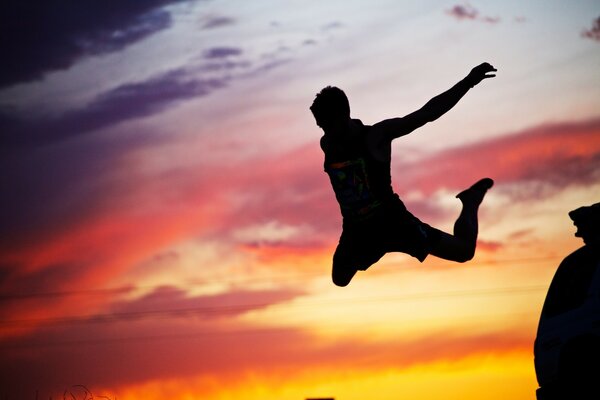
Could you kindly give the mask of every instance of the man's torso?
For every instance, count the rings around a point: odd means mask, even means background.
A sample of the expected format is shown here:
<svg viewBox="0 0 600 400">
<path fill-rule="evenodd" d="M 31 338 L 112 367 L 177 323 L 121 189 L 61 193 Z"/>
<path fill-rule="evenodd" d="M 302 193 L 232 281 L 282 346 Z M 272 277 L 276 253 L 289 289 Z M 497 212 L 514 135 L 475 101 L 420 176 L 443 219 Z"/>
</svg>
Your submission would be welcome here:
<svg viewBox="0 0 600 400">
<path fill-rule="evenodd" d="M 325 136 L 321 139 L 321 147 L 325 154 L 324 168 L 330 178 L 331 183 L 345 220 L 359 220 L 368 218 L 384 203 L 397 198 L 394 194 L 391 183 L 391 143 L 376 142 L 370 131 L 371 126 L 364 126 L 360 120 L 352 120 L 353 129 L 342 137 L 337 139 Z"/>
</svg>

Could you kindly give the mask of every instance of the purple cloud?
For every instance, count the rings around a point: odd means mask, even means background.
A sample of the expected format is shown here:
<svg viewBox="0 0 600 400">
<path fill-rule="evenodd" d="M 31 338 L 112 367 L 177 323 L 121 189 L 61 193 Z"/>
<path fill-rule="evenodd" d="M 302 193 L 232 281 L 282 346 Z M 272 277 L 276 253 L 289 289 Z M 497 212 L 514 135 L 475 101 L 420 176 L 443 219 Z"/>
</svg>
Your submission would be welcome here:
<svg viewBox="0 0 600 400">
<path fill-rule="evenodd" d="M 216 47 L 208 49 L 204 54 L 204 57 L 208 59 L 217 59 L 224 58 L 241 55 L 243 51 L 239 48 L 229 47 Z"/>
<path fill-rule="evenodd" d="M 468 19 L 472 19 L 472 20 L 477 18 L 479 13 L 476 9 L 466 3 L 465 5 L 454 5 L 451 9 L 446 11 L 447 14 L 459 20 Z"/>
<path fill-rule="evenodd" d="M 524 23 L 528 22 L 528 21 L 527 17 L 523 16 L 517 16 L 515 17 L 514 18 L 514 22 L 519 23 Z"/>
<path fill-rule="evenodd" d="M 77 136 L 128 120 L 148 116 L 163 110 L 177 101 L 206 95 L 217 89 L 225 86 L 229 78 L 192 78 L 187 70 L 180 68 L 162 74 L 145 81 L 124 84 L 99 95 L 83 108 L 67 112 L 57 117 L 30 121 L 25 120 L 0 110 L 0 125 L 3 129 L 0 135 L 0 144 L 7 147 L 36 145 L 56 142 Z"/>
<path fill-rule="evenodd" d="M 600 42 L 600 17 L 599 17 L 594 20 L 591 28 L 584 30 L 581 34 L 582 37 L 586 38 Z"/>
<path fill-rule="evenodd" d="M 146 1 L 128 0 L 108 3 L 94 0 L 73 0 L 56 2 L 41 2 L 33 0 L 24 0 L 17 2 L 2 2 L 0 6 L 0 51 L 3 61 L 0 65 L 0 87 L 6 87 L 18 83 L 42 79 L 46 72 L 67 69 L 86 56 L 103 54 L 118 51 L 155 33 L 171 26 L 171 15 L 163 7 L 182 0 L 150 0 Z"/>
<path fill-rule="evenodd" d="M 237 21 L 231 17 L 221 16 L 209 16 L 202 20 L 201 29 L 210 29 L 219 28 L 225 26 L 233 25 Z"/>
<path fill-rule="evenodd" d="M 497 17 L 486 16 L 480 15 L 479 11 L 469 4 L 466 3 L 461 5 L 454 5 L 450 10 L 446 10 L 446 14 L 460 21 L 465 20 L 477 20 L 488 23 L 494 24 L 499 22 L 501 18 Z"/>
<path fill-rule="evenodd" d="M 229 78 L 193 78 L 184 69 L 177 69 L 145 81 L 124 84 L 98 96 L 86 106 L 52 118 L 27 119 L 8 112 L 0 113 L 0 168 L 7 173 L 0 174 L 0 187 L 6 188 L 0 215 L 0 234 L 3 238 L 1 247 L 11 248 L 11 243 L 20 241 L 22 237 L 34 234 L 47 234 L 53 225 L 64 226 L 75 221 L 101 206 L 102 192 L 115 183 L 106 179 L 120 163 L 121 157 L 132 149 L 161 139 L 149 132 L 139 132 L 135 135 L 120 137 L 118 141 L 97 140 L 77 141 L 65 144 L 69 139 L 80 138 L 100 129 L 109 127 L 128 120 L 145 117 L 160 112 L 179 101 L 208 94 L 227 85 Z"/>
<path fill-rule="evenodd" d="M 343 27 L 344 25 L 340 22 L 338 21 L 334 21 L 324 25 L 321 29 L 324 31 L 326 31 L 338 29 Z"/>
</svg>

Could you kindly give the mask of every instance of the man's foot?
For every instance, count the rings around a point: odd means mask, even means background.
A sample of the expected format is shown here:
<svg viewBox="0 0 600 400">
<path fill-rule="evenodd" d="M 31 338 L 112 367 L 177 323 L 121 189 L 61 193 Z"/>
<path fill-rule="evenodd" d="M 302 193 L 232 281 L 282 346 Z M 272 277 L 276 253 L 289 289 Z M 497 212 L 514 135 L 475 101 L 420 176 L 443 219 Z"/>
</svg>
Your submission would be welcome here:
<svg viewBox="0 0 600 400">
<path fill-rule="evenodd" d="M 471 204 L 478 205 L 482 202 L 483 198 L 488 190 L 493 186 L 494 182 L 491 178 L 483 178 L 475 183 L 469 188 L 463 191 L 456 195 L 456 198 L 460 199 L 464 204 L 468 203 Z"/>
</svg>

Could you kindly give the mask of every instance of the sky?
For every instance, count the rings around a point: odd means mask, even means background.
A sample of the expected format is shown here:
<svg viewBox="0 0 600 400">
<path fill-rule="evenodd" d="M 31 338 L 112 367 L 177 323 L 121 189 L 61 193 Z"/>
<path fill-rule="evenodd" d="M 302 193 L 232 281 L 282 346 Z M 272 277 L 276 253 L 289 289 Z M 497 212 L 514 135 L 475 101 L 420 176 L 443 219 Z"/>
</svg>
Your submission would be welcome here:
<svg viewBox="0 0 600 400">
<path fill-rule="evenodd" d="M 313 397 L 334 397 L 338 400 L 379 399 L 532 399 L 537 385 L 533 363 L 533 342 L 544 297 L 559 262 L 581 245 L 567 211 L 600 201 L 600 4 L 596 1 L 400 1 L 150 0 L 41 2 L 25 0 L 0 4 L 0 199 L 0 398 L 103 397 L 114 399 L 298 400 Z M 389 254 L 342 289 L 331 283 L 331 258 L 341 231 L 341 216 L 322 164 L 321 132 L 308 109 L 316 93 L 327 84 L 342 87 L 350 99 L 352 116 L 368 124 L 411 113 L 460 80 L 482 61 L 496 66 L 498 75 L 474 87 L 448 114 L 393 143 L 392 184 L 411 212 L 426 222 L 450 233 L 461 206 L 454 195 L 485 175 L 497 181 L 480 209 L 480 235 L 475 259 L 460 265 L 429 256 L 422 264 L 404 253 Z"/>
</svg>

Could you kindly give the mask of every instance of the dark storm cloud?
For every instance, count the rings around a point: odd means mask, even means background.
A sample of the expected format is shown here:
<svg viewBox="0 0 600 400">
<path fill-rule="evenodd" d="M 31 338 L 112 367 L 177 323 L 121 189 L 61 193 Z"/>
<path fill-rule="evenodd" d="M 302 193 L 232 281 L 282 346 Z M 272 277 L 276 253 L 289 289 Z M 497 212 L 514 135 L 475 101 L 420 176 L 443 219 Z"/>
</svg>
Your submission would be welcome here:
<svg viewBox="0 0 600 400">
<path fill-rule="evenodd" d="M 171 15 L 163 7 L 183 0 L 123 0 L 115 2 L 108 2 L 100 0 L 65 0 L 58 2 L 53 2 L 30 0 L 0 2 L 0 52 L 3 60 L 0 64 L 0 87 L 6 87 L 18 83 L 42 79 L 46 72 L 67 69 L 86 56 L 104 54 L 120 50 L 157 32 L 168 28 L 171 24 Z"/>
</svg>

